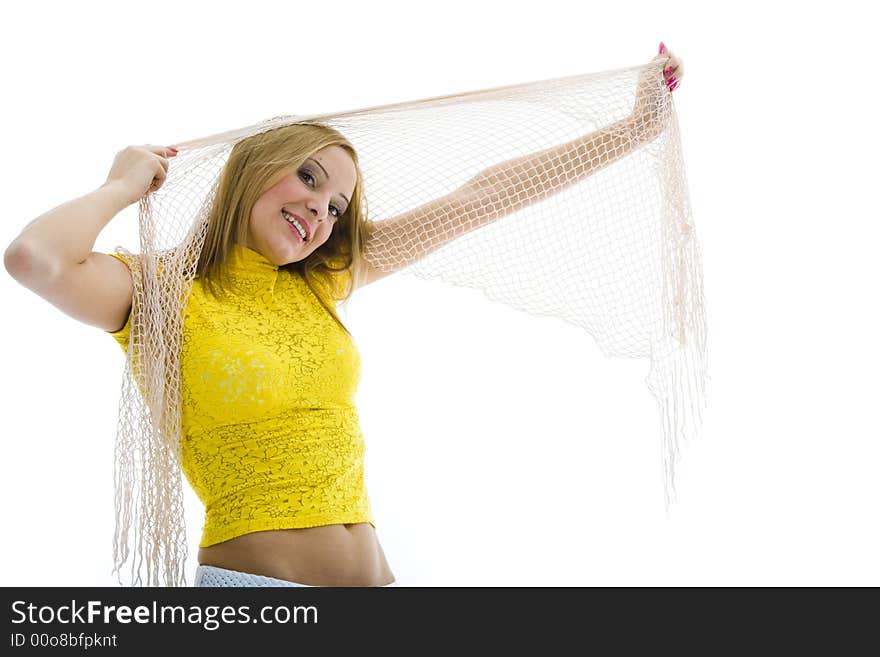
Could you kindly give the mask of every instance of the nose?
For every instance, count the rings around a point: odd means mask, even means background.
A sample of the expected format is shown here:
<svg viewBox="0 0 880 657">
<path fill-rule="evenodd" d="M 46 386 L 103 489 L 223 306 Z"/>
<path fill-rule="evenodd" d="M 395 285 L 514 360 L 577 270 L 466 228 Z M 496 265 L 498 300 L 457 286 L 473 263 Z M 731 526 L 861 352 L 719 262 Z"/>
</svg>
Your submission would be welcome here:
<svg viewBox="0 0 880 657">
<path fill-rule="evenodd" d="M 314 217 L 320 222 L 324 220 L 327 212 L 326 205 L 320 197 L 311 196 L 307 204 L 308 209 L 312 212 Z"/>
</svg>

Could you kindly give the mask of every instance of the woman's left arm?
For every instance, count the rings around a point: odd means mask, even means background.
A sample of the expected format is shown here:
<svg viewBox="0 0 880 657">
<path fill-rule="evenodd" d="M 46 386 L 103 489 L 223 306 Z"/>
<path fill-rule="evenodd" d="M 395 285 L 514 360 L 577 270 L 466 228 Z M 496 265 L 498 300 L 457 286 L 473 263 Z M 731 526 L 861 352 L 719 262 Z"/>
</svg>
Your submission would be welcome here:
<svg viewBox="0 0 880 657">
<path fill-rule="evenodd" d="M 656 114 L 652 110 L 658 106 L 656 79 L 647 71 L 640 78 L 635 106 L 631 115 L 610 125 L 566 143 L 497 164 L 484 170 L 452 193 L 391 219 L 367 223 L 362 286 L 420 259 L 454 239 L 558 192 L 616 161 L 658 134 Z M 662 50 L 656 59 L 667 59 L 664 71 L 668 88 L 674 89 L 683 72 L 682 64 L 670 52 Z"/>
</svg>

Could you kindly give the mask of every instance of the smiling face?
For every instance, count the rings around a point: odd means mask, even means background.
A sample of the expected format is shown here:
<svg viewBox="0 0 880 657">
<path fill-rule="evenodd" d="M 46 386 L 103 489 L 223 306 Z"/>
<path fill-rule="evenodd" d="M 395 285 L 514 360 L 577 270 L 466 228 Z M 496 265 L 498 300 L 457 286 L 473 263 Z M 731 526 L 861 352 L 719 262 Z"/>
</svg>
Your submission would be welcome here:
<svg viewBox="0 0 880 657">
<path fill-rule="evenodd" d="M 261 195 L 253 207 L 248 226 L 246 246 L 258 252 L 278 267 L 304 259 L 322 245 L 329 237 L 338 217 L 347 210 L 357 179 L 357 172 L 353 161 L 344 148 L 334 145 L 318 151 L 294 172 L 287 175 Z M 298 229 L 283 216 L 282 211 L 287 212 L 307 232 L 304 240 Z"/>
</svg>

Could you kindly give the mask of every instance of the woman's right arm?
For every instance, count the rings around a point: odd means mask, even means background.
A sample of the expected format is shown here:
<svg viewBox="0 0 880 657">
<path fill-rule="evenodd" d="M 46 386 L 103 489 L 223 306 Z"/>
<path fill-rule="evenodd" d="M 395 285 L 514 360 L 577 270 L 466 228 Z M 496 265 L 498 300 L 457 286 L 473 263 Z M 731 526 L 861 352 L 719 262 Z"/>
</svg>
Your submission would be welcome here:
<svg viewBox="0 0 880 657">
<path fill-rule="evenodd" d="M 146 193 L 162 187 L 169 163 L 165 156 L 174 156 L 173 152 L 162 146 L 127 147 L 118 153 L 106 182 L 99 188 L 83 196 L 56 207 L 28 224 L 4 252 L 4 263 L 9 274 L 19 282 L 73 318 L 106 331 L 113 331 L 122 327 L 131 308 L 133 289 L 131 275 L 124 263 L 108 255 L 91 251 L 98 235 L 111 219 Z"/>
</svg>

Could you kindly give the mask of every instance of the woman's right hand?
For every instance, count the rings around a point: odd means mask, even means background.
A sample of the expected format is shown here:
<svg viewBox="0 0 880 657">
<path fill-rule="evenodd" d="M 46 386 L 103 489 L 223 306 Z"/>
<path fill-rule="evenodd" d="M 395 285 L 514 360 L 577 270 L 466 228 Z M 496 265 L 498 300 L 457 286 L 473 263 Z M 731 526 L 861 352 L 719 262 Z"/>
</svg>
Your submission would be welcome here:
<svg viewBox="0 0 880 657">
<path fill-rule="evenodd" d="M 136 202 L 146 194 L 158 190 L 165 181 L 169 165 L 168 158 L 177 155 L 176 149 L 167 147 L 150 145 L 129 146 L 118 152 L 104 186 L 115 184 L 122 189 L 126 200 L 129 205 Z"/>
</svg>

